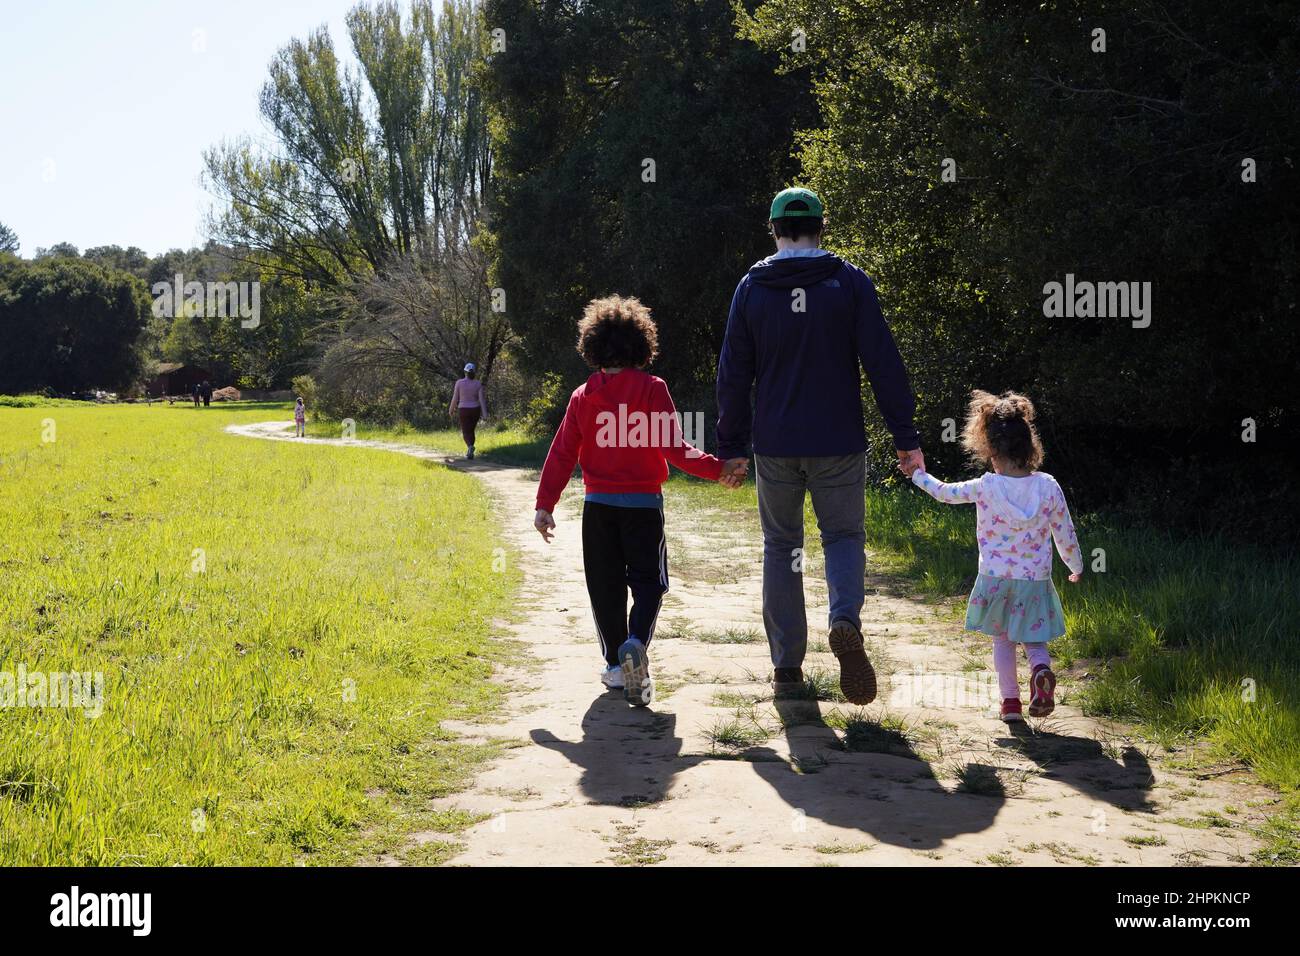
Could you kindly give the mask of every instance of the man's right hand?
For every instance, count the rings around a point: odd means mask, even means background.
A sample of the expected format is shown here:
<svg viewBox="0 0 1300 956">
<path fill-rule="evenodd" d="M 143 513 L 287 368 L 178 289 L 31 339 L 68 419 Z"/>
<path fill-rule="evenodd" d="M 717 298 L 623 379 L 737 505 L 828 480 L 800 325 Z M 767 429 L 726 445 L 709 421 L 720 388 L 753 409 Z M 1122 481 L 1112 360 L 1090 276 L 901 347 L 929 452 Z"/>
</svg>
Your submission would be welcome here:
<svg viewBox="0 0 1300 956">
<path fill-rule="evenodd" d="M 910 478 L 915 471 L 925 469 L 924 455 L 919 447 L 911 450 L 895 450 L 899 461 L 899 469 Z"/>
</svg>

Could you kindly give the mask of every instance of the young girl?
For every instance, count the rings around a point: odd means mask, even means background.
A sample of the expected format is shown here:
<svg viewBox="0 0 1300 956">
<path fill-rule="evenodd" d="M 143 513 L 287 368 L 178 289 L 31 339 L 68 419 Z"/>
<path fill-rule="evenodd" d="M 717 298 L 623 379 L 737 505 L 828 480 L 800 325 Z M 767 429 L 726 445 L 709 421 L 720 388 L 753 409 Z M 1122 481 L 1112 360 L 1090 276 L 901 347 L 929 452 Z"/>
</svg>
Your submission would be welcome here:
<svg viewBox="0 0 1300 956">
<path fill-rule="evenodd" d="M 543 467 L 536 499 L 535 527 L 548 543 L 556 524 L 552 512 L 578 463 L 586 490 L 582 514 L 582 540 L 585 577 L 605 665 L 600 678 L 608 688 L 622 689 L 628 702 L 639 707 L 650 703 L 653 696 L 647 653 L 668 579 L 661 486 L 668 477 L 667 461 L 694 475 L 738 488 L 746 467 L 724 468 L 723 462 L 686 442 L 665 382 L 643 371 L 657 353 L 657 330 L 648 309 L 636 299 L 612 296 L 588 303 L 578 327 L 578 352 L 595 371 L 572 395 Z M 633 597 L 628 611 L 628 590 Z"/>
<path fill-rule="evenodd" d="M 296 403 L 294 413 L 294 417 L 296 433 L 296 437 L 305 437 L 305 407 L 303 397 L 298 397 Z"/>
<path fill-rule="evenodd" d="M 962 445 L 977 463 L 990 465 L 994 471 L 973 480 L 949 484 L 932 477 L 921 468 L 912 472 L 911 480 L 941 503 L 976 503 L 979 574 L 968 601 L 965 629 L 987 634 L 993 639 L 993 658 L 1002 698 L 1001 719 L 1008 723 L 1022 721 L 1015 646 L 1021 645 L 1031 665 L 1029 716 L 1044 717 L 1053 712 L 1055 680 L 1046 643 L 1065 633 L 1062 606 L 1051 579 L 1052 555 L 1049 535 L 1071 573 L 1068 580 L 1077 584 L 1083 571 L 1082 556 L 1063 492 L 1052 476 L 1035 470 L 1045 455 L 1033 422 L 1036 411 L 1028 398 L 1008 391 L 999 397 L 976 389 L 969 406 Z"/>
<path fill-rule="evenodd" d="M 467 447 L 466 459 L 472 460 L 475 456 L 475 434 L 477 424 L 481 421 L 486 422 L 487 414 L 485 393 L 483 383 L 477 379 L 476 365 L 471 362 L 464 365 L 464 377 L 455 383 L 449 410 L 453 419 L 458 416 L 463 440 Z"/>
</svg>

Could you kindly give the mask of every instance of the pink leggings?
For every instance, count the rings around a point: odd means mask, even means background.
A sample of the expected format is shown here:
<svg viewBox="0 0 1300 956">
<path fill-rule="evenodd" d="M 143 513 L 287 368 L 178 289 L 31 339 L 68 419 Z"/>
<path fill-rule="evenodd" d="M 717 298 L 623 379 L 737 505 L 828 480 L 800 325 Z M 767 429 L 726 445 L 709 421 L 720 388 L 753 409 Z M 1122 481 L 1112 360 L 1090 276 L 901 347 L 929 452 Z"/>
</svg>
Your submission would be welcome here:
<svg viewBox="0 0 1300 956">
<path fill-rule="evenodd" d="M 1000 692 L 1003 699 L 1019 698 L 1020 694 L 1017 675 L 1016 642 L 1010 641 L 1005 634 L 993 637 L 993 660 L 998 677 Z M 1051 661 L 1046 642 L 1026 642 L 1022 645 L 1032 670 L 1040 664 L 1050 666 Z"/>
</svg>

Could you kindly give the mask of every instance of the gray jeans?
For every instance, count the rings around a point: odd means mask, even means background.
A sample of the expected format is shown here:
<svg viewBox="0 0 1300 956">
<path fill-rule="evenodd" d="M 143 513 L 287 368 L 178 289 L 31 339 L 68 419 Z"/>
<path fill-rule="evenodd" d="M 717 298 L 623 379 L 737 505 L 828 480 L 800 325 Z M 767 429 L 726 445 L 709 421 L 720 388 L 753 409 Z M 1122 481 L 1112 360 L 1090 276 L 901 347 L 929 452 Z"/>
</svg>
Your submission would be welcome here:
<svg viewBox="0 0 1300 956">
<path fill-rule="evenodd" d="M 803 588 L 805 492 L 809 492 L 821 536 L 830 604 L 827 624 L 846 619 L 860 629 L 860 614 L 864 599 L 865 551 L 864 509 L 865 456 L 861 453 L 843 456 L 793 458 L 754 455 L 760 518 L 764 537 L 763 592 L 763 617 L 774 668 L 802 667 L 807 645 L 807 623 Z"/>
</svg>

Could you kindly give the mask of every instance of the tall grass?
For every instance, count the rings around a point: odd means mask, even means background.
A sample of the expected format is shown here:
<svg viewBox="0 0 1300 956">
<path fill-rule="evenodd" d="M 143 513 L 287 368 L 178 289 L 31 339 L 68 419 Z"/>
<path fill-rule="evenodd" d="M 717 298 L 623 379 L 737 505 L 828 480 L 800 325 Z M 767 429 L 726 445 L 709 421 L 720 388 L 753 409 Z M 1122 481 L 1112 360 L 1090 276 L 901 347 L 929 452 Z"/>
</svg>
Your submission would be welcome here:
<svg viewBox="0 0 1300 956">
<path fill-rule="evenodd" d="M 283 864 L 298 860 L 340 862 L 398 843 L 404 829 L 419 824 L 429 798 L 457 785 L 484 750 L 455 743 L 440 721 L 483 711 L 497 698 L 488 682 L 492 622 L 507 606 L 514 574 L 501 564 L 488 503 L 472 477 L 385 452 L 255 441 L 223 434 L 222 425 L 269 418 L 267 407 L 91 406 L 0 410 L 0 672 L 102 672 L 105 681 L 102 716 L 56 707 L 0 707 L 0 864 Z"/>
</svg>

